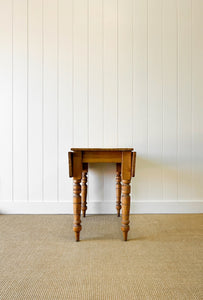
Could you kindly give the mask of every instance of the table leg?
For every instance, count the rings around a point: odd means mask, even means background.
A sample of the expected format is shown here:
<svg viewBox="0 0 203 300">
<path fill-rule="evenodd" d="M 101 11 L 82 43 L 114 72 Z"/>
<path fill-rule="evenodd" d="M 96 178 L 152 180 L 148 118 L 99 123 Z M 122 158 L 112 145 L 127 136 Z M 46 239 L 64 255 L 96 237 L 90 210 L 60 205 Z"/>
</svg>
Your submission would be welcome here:
<svg viewBox="0 0 203 300">
<path fill-rule="evenodd" d="M 123 235 L 124 241 L 127 241 L 127 235 L 130 228 L 129 225 L 129 221 L 130 203 L 130 180 L 122 180 L 122 223 L 121 230 L 123 231 Z"/>
<path fill-rule="evenodd" d="M 117 216 L 120 217 L 121 201 L 121 165 L 122 164 L 118 163 L 116 165 L 116 202 Z"/>
<path fill-rule="evenodd" d="M 87 180 L 88 168 L 88 164 L 83 164 L 82 176 L 82 180 L 81 195 L 81 206 L 83 217 L 85 217 L 86 216 L 87 204 L 86 200 L 87 196 Z"/>
<path fill-rule="evenodd" d="M 80 182 L 81 184 L 81 179 L 75 178 L 73 178 L 73 205 L 74 221 L 73 230 L 75 233 L 75 240 L 78 241 L 79 241 L 80 237 L 80 232 L 82 228 L 81 223 L 80 214 L 81 216 L 81 194 L 80 196 L 81 191 L 81 187 Z"/>
</svg>

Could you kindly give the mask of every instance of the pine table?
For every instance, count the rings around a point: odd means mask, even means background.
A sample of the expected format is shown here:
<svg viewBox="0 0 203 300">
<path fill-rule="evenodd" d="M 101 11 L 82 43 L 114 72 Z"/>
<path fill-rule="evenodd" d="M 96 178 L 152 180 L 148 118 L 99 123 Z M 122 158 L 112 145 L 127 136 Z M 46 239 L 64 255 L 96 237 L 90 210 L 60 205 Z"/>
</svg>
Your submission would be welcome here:
<svg viewBox="0 0 203 300">
<path fill-rule="evenodd" d="M 120 209 L 122 209 L 122 222 L 121 229 L 123 233 L 124 241 L 127 241 L 127 235 L 130 228 L 129 225 L 130 199 L 130 187 L 131 177 L 135 177 L 135 170 L 136 152 L 133 151 L 133 148 L 71 148 L 68 153 L 69 161 L 69 177 L 73 177 L 73 211 L 74 215 L 73 230 L 75 233 L 75 240 L 78 241 L 80 240 L 80 232 L 82 228 L 81 223 L 81 209 L 84 218 L 86 216 L 87 204 L 86 200 L 87 194 L 87 185 L 88 163 L 116 163 L 116 202 L 117 216 L 120 217 Z M 122 195 L 122 202 L 121 199 L 121 193 Z"/>
</svg>

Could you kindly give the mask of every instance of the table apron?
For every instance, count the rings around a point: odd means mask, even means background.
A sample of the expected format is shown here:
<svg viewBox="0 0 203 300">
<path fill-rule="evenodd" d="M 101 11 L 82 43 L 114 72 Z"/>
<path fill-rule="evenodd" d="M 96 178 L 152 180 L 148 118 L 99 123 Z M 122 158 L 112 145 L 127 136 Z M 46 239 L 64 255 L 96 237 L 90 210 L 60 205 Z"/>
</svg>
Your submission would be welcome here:
<svg viewBox="0 0 203 300">
<path fill-rule="evenodd" d="M 108 151 L 110 152 L 103 151 L 93 152 L 84 151 L 83 153 L 82 151 L 82 162 L 87 163 L 121 163 L 122 161 L 122 152 L 116 151 L 112 152 Z"/>
</svg>

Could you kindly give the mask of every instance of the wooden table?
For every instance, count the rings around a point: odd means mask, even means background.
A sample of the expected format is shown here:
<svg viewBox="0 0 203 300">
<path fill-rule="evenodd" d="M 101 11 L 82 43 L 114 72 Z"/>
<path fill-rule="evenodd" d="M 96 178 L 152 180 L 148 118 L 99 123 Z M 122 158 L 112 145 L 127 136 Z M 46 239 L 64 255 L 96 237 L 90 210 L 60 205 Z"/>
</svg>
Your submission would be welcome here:
<svg viewBox="0 0 203 300">
<path fill-rule="evenodd" d="M 73 177 L 73 204 L 74 222 L 73 230 L 75 233 L 75 238 L 78 242 L 80 238 L 80 232 L 82 228 L 81 223 L 81 209 L 83 214 L 83 217 L 85 217 L 87 208 L 86 198 L 87 194 L 87 185 L 88 163 L 116 163 L 116 202 L 117 216 L 120 217 L 120 210 L 122 207 L 122 222 L 121 229 L 123 233 L 123 237 L 126 242 L 127 240 L 127 235 L 130 228 L 129 225 L 130 199 L 130 187 L 131 177 L 134 177 L 135 171 L 136 151 L 135 153 L 132 148 L 71 148 L 71 152 L 68 153 L 69 157 L 69 177 Z M 122 206 L 121 203 L 121 192 L 122 194 Z M 82 186 L 80 185 L 82 180 Z"/>
</svg>

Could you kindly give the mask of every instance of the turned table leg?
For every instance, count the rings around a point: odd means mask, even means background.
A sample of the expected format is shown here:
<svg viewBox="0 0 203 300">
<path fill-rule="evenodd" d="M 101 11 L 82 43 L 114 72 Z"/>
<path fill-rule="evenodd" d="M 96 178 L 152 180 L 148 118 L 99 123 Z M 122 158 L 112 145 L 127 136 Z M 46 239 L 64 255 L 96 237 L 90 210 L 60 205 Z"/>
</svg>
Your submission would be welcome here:
<svg viewBox="0 0 203 300">
<path fill-rule="evenodd" d="M 125 241 L 127 241 L 127 237 L 129 229 L 130 229 L 129 224 L 130 203 L 130 184 L 131 180 L 132 164 L 132 157 L 131 153 L 122 152 L 122 166 L 121 170 L 122 176 L 122 222 L 121 229 L 123 233 L 124 242 Z"/>
<path fill-rule="evenodd" d="M 123 235 L 124 241 L 127 241 L 127 235 L 130 228 L 129 225 L 129 221 L 130 203 L 130 180 L 122 180 L 122 223 L 121 230 L 123 231 Z"/>
<path fill-rule="evenodd" d="M 86 200 L 87 196 L 87 178 L 88 168 L 88 164 L 83 164 L 82 176 L 82 180 L 81 195 L 81 206 L 83 217 L 85 217 L 86 216 L 87 204 Z"/>
<path fill-rule="evenodd" d="M 116 202 L 117 216 L 120 217 L 121 201 L 121 165 L 122 164 L 118 163 L 116 165 Z"/>
<path fill-rule="evenodd" d="M 73 178 L 73 205 L 74 221 L 73 230 L 75 233 L 75 240 L 78 241 L 79 241 L 80 237 L 80 232 L 82 228 L 81 223 L 80 214 L 81 216 L 81 194 L 80 196 L 81 191 L 81 187 L 80 183 L 81 181 L 82 180 Z"/>
</svg>

